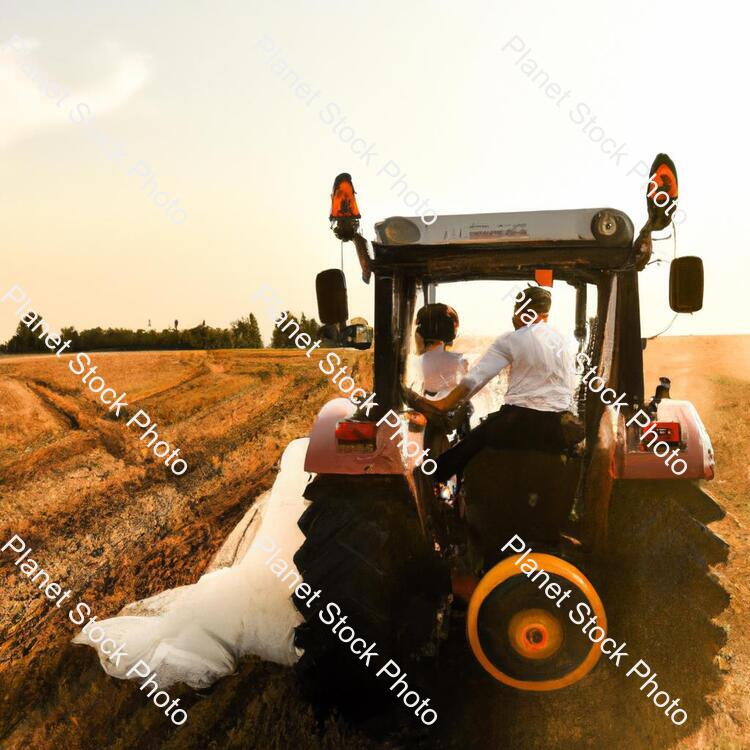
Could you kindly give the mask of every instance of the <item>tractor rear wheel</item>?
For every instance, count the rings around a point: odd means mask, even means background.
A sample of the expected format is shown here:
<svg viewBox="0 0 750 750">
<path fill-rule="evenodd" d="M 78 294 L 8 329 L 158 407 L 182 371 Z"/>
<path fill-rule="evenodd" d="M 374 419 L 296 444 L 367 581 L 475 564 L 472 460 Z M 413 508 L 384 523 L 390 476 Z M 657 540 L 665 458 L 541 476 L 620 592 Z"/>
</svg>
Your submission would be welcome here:
<svg viewBox="0 0 750 750">
<path fill-rule="evenodd" d="M 412 498 L 403 477 L 342 477 L 318 476 L 304 492 L 312 502 L 298 521 L 306 539 L 293 558 L 303 581 L 321 596 L 311 605 L 292 597 L 305 621 L 296 630 L 295 644 L 304 651 L 296 667 L 305 693 L 320 710 L 336 707 L 351 718 L 363 720 L 395 708 L 399 702 L 396 693 L 387 692 L 394 679 L 375 673 L 391 659 L 408 675 L 410 689 L 418 674 L 408 669 L 433 648 L 437 611 L 449 588 L 449 577 L 422 534 Z M 332 631 L 331 612 L 339 619 L 343 615 L 357 638 L 362 638 L 378 655 L 364 660 Z"/>
<path fill-rule="evenodd" d="M 641 659 L 648 663 L 660 687 L 674 698 L 680 697 L 693 729 L 710 711 L 705 698 L 722 684 L 717 655 L 726 641 L 725 630 L 713 620 L 729 605 L 729 597 L 712 567 L 727 560 L 728 545 L 705 525 L 724 516 L 722 509 L 696 482 L 663 480 L 616 482 L 610 506 L 609 535 L 610 558 L 607 567 L 605 594 L 613 637 L 627 640 L 634 661 Z M 654 729 L 676 728 L 640 696 L 637 704 L 652 709 L 643 715 L 648 724 L 653 721 Z"/>
</svg>

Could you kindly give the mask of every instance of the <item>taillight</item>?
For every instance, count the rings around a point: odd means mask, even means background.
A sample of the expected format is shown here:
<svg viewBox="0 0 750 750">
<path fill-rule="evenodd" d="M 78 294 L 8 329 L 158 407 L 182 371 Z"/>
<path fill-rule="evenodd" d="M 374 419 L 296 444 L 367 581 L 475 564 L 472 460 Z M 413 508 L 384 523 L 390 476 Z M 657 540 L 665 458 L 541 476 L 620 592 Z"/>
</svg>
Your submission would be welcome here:
<svg viewBox="0 0 750 750">
<path fill-rule="evenodd" d="M 335 435 L 337 444 L 337 450 L 341 452 L 374 452 L 376 448 L 377 425 L 373 422 L 367 421 L 353 421 L 343 420 L 336 423 Z"/>
<path fill-rule="evenodd" d="M 652 443 L 659 441 L 667 444 L 672 447 L 679 447 L 681 443 L 681 431 L 679 422 L 663 422 L 659 421 L 650 423 L 641 429 L 640 450 L 646 451 L 651 449 Z"/>
</svg>

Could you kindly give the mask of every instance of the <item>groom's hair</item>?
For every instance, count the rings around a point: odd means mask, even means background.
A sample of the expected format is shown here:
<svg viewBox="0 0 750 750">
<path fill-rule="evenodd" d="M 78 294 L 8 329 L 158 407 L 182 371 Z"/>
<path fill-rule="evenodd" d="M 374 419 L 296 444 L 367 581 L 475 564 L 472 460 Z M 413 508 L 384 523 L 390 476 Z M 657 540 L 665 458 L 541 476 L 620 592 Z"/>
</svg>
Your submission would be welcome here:
<svg viewBox="0 0 750 750">
<path fill-rule="evenodd" d="M 529 286 L 523 291 L 524 297 L 515 303 L 514 310 L 526 304 L 527 299 L 529 301 L 525 308 L 534 310 L 539 315 L 547 314 L 551 308 L 552 300 L 551 293 L 542 287 L 538 286 Z"/>
</svg>

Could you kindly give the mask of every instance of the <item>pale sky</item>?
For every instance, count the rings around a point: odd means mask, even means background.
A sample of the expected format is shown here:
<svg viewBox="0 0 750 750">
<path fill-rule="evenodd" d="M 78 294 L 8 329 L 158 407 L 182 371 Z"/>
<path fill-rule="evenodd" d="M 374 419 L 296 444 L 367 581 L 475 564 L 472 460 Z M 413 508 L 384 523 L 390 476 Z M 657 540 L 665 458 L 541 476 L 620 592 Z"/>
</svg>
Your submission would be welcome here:
<svg viewBox="0 0 750 750">
<path fill-rule="evenodd" d="M 329 196 L 334 176 L 345 170 L 353 175 L 366 236 L 372 240 L 374 223 L 391 215 L 411 215 L 382 169 L 389 160 L 411 189 L 441 214 L 611 206 L 627 211 L 638 229 L 645 221 L 644 180 L 627 171 L 665 150 L 676 162 L 685 221 L 678 229 L 677 254 L 703 256 L 706 274 L 705 309 L 692 316 L 680 315 L 670 334 L 749 333 L 744 304 L 750 261 L 743 227 L 748 163 L 746 131 L 747 10 L 738 3 L 654 3 L 358 2 L 152 1 L 66 3 L 1 0 L 0 101 L 0 162 L 2 169 L 0 296 L 14 283 L 22 286 L 52 325 L 154 327 L 226 324 L 255 310 L 267 338 L 271 319 L 249 298 L 260 284 L 271 284 L 290 309 L 315 314 L 314 277 L 319 270 L 338 265 L 340 246 L 328 227 Z M 508 310 L 489 292 L 457 293 L 455 300 L 467 329 L 490 334 L 508 328 Z M 643 335 L 655 334 L 672 319 L 667 300 L 667 263 L 641 273 Z M 372 289 L 361 283 L 352 246 L 345 246 L 351 314 L 372 318 Z M 590 116 L 625 153 L 618 165 L 581 131 Z M 557 106 L 531 78 L 540 69 L 569 96 Z M 370 148 L 369 164 L 340 139 L 347 124 Z M 10 337 L 17 323 L 9 303 L 0 306 L 0 341 Z M 658 257 L 672 257 L 672 240 L 656 243 Z"/>
</svg>

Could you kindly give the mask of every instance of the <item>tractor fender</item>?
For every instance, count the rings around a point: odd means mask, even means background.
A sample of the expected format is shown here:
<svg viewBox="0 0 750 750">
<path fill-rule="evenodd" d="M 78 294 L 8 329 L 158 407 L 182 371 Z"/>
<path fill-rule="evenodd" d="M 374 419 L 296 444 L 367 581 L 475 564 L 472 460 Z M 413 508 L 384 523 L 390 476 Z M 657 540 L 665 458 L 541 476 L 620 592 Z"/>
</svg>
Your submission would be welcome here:
<svg viewBox="0 0 750 750">
<path fill-rule="evenodd" d="M 664 459 L 649 451 L 642 450 L 640 446 L 628 448 L 624 416 L 620 419 L 618 440 L 619 460 L 615 462 L 615 479 L 701 479 L 710 480 L 714 478 L 715 469 L 714 454 L 710 438 L 693 404 L 687 400 L 664 399 L 658 404 L 656 422 L 677 422 L 680 426 L 681 439 L 684 446 L 679 450 L 678 457 L 686 461 L 687 467 L 683 473 L 678 475 L 666 464 Z"/>
<path fill-rule="evenodd" d="M 399 447 L 397 438 L 391 439 L 394 434 L 394 428 L 385 423 L 378 427 L 376 442 L 376 450 L 372 452 L 351 452 L 338 450 L 335 434 L 337 421 L 352 417 L 356 410 L 355 404 L 345 398 L 336 398 L 324 404 L 317 416 L 312 429 L 304 466 L 305 471 L 318 474 L 380 475 L 405 473 L 404 461 Z"/>
</svg>

